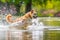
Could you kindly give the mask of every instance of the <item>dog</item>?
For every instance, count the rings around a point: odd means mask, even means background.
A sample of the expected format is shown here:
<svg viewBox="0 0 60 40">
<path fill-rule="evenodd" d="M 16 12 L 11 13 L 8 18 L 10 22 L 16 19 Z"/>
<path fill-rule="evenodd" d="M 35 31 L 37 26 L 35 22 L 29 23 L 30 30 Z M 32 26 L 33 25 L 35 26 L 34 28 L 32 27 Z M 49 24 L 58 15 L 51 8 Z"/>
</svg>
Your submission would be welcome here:
<svg viewBox="0 0 60 40">
<path fill-rule="evenodd" d="M 32 24 L 31 19 L 35 17 L 36 17 L 36 12 L 33 10 L 30 11 L 25 14 L 25 15 L 20 17 L 15 20 L 12 20 L 12 15 L 10 14 L 9 13 L 6 17 L 6 21 L 11 24 L 10 27 L 10 28 L 19 29 L 27 29 L 27 26 Z"/>
</svg>

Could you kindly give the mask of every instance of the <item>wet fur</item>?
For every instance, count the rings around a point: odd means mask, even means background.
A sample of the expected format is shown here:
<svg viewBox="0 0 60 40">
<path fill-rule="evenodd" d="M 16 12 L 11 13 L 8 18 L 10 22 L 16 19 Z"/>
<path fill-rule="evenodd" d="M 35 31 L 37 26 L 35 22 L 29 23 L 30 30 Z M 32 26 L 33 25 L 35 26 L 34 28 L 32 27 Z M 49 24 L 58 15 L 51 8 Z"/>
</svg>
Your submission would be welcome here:
<svg viewBox="0 0 60 40">
<path fill-rule="evenodd" d="M 12 15 L 10 14 L 9 13 L 6 17 L 6 21 L 11 24 L 13 25 L 9 27 L 11 28 L 20 29 L 27 29 L 27 27 L 30 23 L 31 25 L 31 20 L 29 23 L 29 20 L 33 18 L 34 11 L 32 9 L 31 11 L 25 14 L 25 15 L 20 17 L 15 20 L 12 20 Z M 14 25 L 19 24 L 16 26 Z M 20 24 L 21 24 L 21 25 L 20 26 Z"/>
</svg>

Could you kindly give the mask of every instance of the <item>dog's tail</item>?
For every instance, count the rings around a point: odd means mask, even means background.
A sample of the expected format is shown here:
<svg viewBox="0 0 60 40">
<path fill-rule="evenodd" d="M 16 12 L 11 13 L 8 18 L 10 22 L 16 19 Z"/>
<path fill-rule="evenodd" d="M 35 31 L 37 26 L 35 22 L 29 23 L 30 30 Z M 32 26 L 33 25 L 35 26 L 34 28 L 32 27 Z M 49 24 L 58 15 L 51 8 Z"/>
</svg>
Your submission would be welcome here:
<svg viewBox="0 0 60 40">
<path fill-rule="evenodd" d="M 6 21 L 9 23 L 13 23 L 12 16 L 13 15 L 9 14 L 6 16 Z"/>
</svg>

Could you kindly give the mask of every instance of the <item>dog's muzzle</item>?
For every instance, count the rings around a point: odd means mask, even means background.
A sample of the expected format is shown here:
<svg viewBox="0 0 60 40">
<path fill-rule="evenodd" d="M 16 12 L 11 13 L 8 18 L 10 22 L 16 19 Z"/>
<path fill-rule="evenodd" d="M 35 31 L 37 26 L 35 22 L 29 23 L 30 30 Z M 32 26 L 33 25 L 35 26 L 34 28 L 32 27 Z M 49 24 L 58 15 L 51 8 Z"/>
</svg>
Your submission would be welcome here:
<svg viewBox="0 0 60 40">
<path fill-rule="evenodd" d="M 37 18 L 38 17 L 36 13 L 35 15 L 34 13 L 33 18 Z"/>
</svg>

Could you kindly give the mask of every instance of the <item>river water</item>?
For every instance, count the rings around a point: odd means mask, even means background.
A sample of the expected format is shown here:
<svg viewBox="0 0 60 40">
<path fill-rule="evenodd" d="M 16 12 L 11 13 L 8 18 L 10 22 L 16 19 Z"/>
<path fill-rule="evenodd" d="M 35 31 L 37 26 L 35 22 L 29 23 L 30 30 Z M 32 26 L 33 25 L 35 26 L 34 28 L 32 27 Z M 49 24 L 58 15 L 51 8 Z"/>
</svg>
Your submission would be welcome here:
<svg viewBox="0 0 60 40">
<path fill-rule="evenodd" d="M 60 30 L 60 29 L 52 27 L 49 28 L 48 26 L 44 26 L 44 23 L 41 21 L 39 20 L 42 18 L 35 18 L 37 19 L 32 19 L 32 25 L 28 26 L 27 31 L 29 34 L 27 35 L 32 35 L 32 40 L 43 40 L 44 30 L 44 28 L 48 28 L 49 30 Z M 18 40 L 16 39 L 21 40 L 26 40 L 22 38 L 23 33 L 24 31 L 20 30 L 13 30 L 13 31 L 9 29 L 9 24 L 4 20 L 0 20 L 0 40 L 7 40 L 7 31 L 9 30 L 10 31 L 12 36 L 10 36 L 15 38 L 10 40 Z M 53 28 L 54 28 L 55 29 L 53 29 Z M 25 31 L 26 32 L 26 29 Z M 20 36 L 19 37 L 19 35 L 20 35 Z M 16 36 L 17 36 L 17 37 L 16 38 Z"/>
<path fill-rule="evenodd" d="M 28 27 L 27 30 L 28 30 L 32 32 L 32 40 L 37 40 L 37 39 L 40 40 L 41 39 L 42 40 L 43 37 L 43 28 L 44 27 L 42 22 L 39 22 L 39 18 L 36 18 L 36 19 L 32 19 L 33 24 L 29 26 Z M 0 40 L 6 40 L 7 31 L 9 29 L 9 24 L 5 20 L 0 20 Z M 15 32 L 18 32 L 16 31 L 14 32 L 16 34 L 15 36 L 18 35 Z M 20 31 L 21 32 L 21 31 Z M 19 36 L 19 35 L 18 36 Z"/>
</svg>

